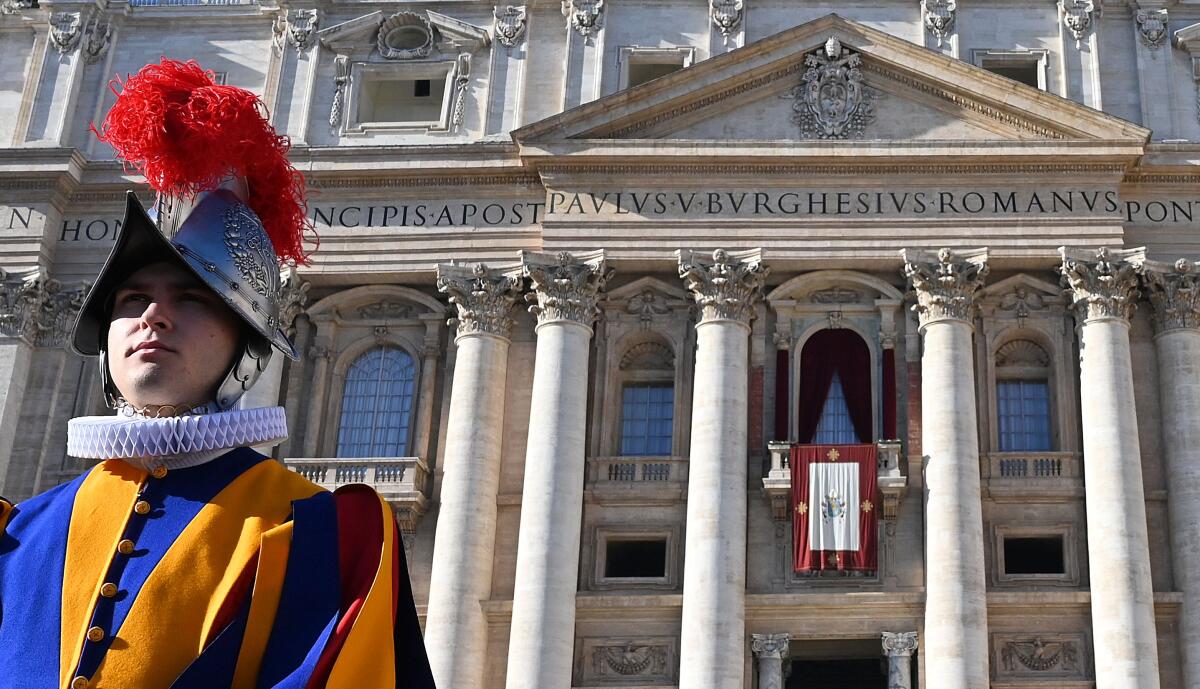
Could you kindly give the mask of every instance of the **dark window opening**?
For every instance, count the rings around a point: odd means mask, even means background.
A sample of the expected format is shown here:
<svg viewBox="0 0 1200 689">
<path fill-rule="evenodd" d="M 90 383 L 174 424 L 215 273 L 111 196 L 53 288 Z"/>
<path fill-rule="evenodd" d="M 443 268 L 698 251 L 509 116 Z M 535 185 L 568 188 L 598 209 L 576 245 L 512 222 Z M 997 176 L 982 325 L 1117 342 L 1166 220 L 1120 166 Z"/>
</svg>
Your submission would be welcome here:
<svg viewBox="0 0 1200 689">
<path fill-rule="evenodd" d="M 1006 63 L 1002 65 L 991 65 L 985 64 L 984 69 L 993 73 L 1036 88 L 1040 88 L 1039 79 L 1039 64 L 1034 62 L 1023 64 L 1018 64 Z"/>
<path fill-rule="evenodd" d="M 608 540 L 606 544 L 605 578 L 661 578 L 666 576 L 666 539 L 656 540 Z"/>
<path fill-rule="evenodd" d="M 629 66 L 628 81 L 628 87 L 633 87 L 678 71 L 683 69 L 683 65 L 679 63 L 631 63 Z"/>
<path fill-rule="evenodd" d="M 887 689 L 887 659 L 882 657 L 830 660 L 812 659 L 803 659 L 794 661 L 786 684 L 785 689 Z M 915 680 L 915 671 L 917 663 L 913 661 L 914 679 L 912 686 L 919 686 Z"/>
<path fill-rule="evenodd" d="M 420 98 L 429 97 L 431 94 L 431 81 L 427 79 L 421 79 L 414 81 L 414 97 Z"/>
<path fill-rule="evenodd" d="M 1065 574 L 1064 545 L 1062 536 L 1048 536 L 1044 537 L 1023 537 L 1015 538 L 1009 537 L 1004 539 L 1004 568 L 1006 574 Z"/>
</svg>

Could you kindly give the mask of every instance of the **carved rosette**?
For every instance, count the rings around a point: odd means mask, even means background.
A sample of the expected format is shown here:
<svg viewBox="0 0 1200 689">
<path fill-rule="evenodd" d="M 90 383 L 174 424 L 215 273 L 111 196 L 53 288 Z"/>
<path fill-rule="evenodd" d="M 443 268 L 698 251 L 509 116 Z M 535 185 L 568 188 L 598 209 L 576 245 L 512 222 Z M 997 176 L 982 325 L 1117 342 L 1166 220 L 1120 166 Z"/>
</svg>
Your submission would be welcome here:
<svg viewBox="0 0 1200 689">
<path fill-rule="evenodd" d="M 782 658 L 788 657 L 790 637 L 788 633 L 778 633 L 776 634 L 752 634 L 752 651 L 757 658 L 765 657 Z"/>
<path fill-rule="evenodd" d="M 451 265 L 438 265 L 437 285 L 439 290 L 449 296 L 449 302 L 457 308 L 457 317 L 447 321 L 450 326 L 457 326 L 457 337 L 473 334 L 491 334 L 507 339 L 511 336 L 513 321 L 508 315 L 520 295 L 521 284 L 519 278 L 490 269 L 484 264 L 480 263 L 470 267 Z"/>
<path fill-rule="evenodd" d="M 918 633 L 914 631 L 910 632 L 882 632 L 882 648 L 884 655 L 889 657 L 898 656 L 912 656 L 916 651 L 918 647 Z"/>
<path fill-rule="evenodd" d="M 69 288 L 62 285 L 59 281 L 48 278 L 42 271 L 37 269 L 21 273 L 9 273 L 0 268 L 0 335 L 22 339 L 37 347 L 60 347 L 66 343 L 89 286 L 82 284 Z"/>
<path fill-rule="evenodd" d="M 726 44 L 731 36 L 738 31 L 743 21 L 744 5 L 743 0 L 710 0 L 710 18 L 714 27 L 722 36 Z"/>
<path fill-rule="evenodd" d="M 936 38 L 940 47 L 945 39 L 953 29 L 956 18 L 957 4 L 956 0 L 921 0 L 922 19 L 925 29 Z"/>
<path fill-rule="evenodd" d="M 975 306 L 975 294 L 981 287 L 988 270 L 986 249 L 957 253 L 943 247 L 935 254 L 923 251 L 905 250 L 901 252 L 905 262 L 904 273 L 917 297 L 917 304 L 912 308 L 918 315 L 921 327 L 937 321 L 946 320 L 973 321 Z"/>
<path fill-rule="evenodd" d="M 1167 9 L 1150 10 L 1140 9 L 1134 14 L 1140 38 L 1149 49 L 1155 50 L 1163 45 L 1166 37 L 1169 17 Z"/>
<path fill-rule="evenodd" d="M 494 7 L 494 14 L 493 35 L 496 40 L 507 48 L 515 47 L 523 40 L 526 32 L 527 22 L 526 6 L 502 6 Z"/>
<path fill-rule="evenodd" d="M 1181 258 L 1173 265 L 1149 261 L 1140 262 L 1137 267 L 1153 309 L 1152 320 L 1157 333 L 1178 329 L 1200 329 L 1200 262 L 1193 263 Z"/>
<path fill-rule="evenodd" d="M 805 56 L 805 71 L 799 83 L 780 96 L 792 100 L 793 122 L 798 125 L 802 136 L 821 139 L 844 139 L 863 136 L 864 128 L 875 119 L 873 102 L 878 94 L 866 85 L 863 78 L 861 55 L 843 47 L 837 37 L 830 37 L 824 47 Z"/>
<path fill-rule="evenodd" d="M 763 282 L 770 269 L 762 263 L 760 250 L 729 252 L 718 249 L 712 253 L 711 260 L 702 258 L 700 254 L 690 251 L 677 251 L 679 258 L 679 273 L 701 311 L 701 323 L 720 320 L 730 320 L 748 324 L 753 313 L 753 306 L 761 296 Z"/>
<path fill-rule="evenodd" d="M 1099 13 L 1099 8 L 1093 0 L 1060 0 L 1059 5 L 1065 26 L 1076 41 L 1077 48 L 1083 38 L 1089 34 Z"/>
<path fill-rule="evenodd" d="M 298 54 L 306 51 L 312 46 L 318 24 L 318 9 L 292 9 L 278 17 L 275 27 L 275 35 L 274 44 L 277 50 L 282 51 L 286 45 L 295 49 Z"/>
<path fill-rule="evenodd" d="M 554 255 L 528 251 L 522 251 L 522 267 L 524 275 L 530 279 L 532 291 L 526 294 L 525 299 L 532 303 L 528 310 L 537 316 L 539 325 L 560 320 L 574 321 L 590 328 L 599 312 L 598 304 L 599 294 L 612 274 L 606 265 L 603 250 L 579 255 L 564 252 Z"/>
<path fill-rule="evenodd" d="M 600 31 L 603 27 L 605 0 L 562 0 L 561 9 L 563 16 L 567 18 L 568 28 L 577 32 L 586 38 Z"/>
<path fill-rule="evenodd" d="M 1136 267 L 1135 263 L 1145 255 L 1143 249 L 1123 250 L 1102 248 L 1095 252 L 1075 250 L 1064 248 L 1059 251 L 1063 257 L 1059 270 L 1072 298 L 1077 320 L 1082 324 L 1092 320 L 1117 319 L 1127 322 L 1132 314 L 1138 296 Z"/>
</svg>

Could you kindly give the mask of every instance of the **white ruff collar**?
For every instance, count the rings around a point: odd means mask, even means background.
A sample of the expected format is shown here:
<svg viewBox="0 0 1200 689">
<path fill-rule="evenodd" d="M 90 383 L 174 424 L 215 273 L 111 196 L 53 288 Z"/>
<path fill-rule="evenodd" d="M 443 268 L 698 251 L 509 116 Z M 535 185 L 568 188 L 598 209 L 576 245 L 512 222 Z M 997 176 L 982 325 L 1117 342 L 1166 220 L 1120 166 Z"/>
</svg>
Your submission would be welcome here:
<svg viewBox="0 0 1200 689">
<path fill-rule="evenodd" d="M 141 468 L 164 466 L 169 469 L 179 469 L 202 464 L 234 448 L 275 443 L 288 437 L 284 408 L 277 406 L 160 418 L 131 417 L 126 415 L 81 417 L 68 421 L 67 455 L 82 459 L 121 459 Z"/>
</svg>

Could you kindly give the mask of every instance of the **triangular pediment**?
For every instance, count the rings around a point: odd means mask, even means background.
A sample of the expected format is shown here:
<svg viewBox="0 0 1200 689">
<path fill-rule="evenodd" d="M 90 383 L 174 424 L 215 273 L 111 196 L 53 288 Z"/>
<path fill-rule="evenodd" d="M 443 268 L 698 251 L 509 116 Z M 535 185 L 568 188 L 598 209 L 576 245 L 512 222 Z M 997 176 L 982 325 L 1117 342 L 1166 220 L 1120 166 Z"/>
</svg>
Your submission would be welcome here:
<svg viewBox="0 0 1200 689">
<path fill-rule="evenodd" d="M 891 35 L 831 14 L 650 82 L 605 97 L 515 131 L 514 138 L 533 153 L 561 154 L 579 149 L 572 142 L 609 146 L 624 142 L 708 141 L 721 143 L 762 141 L 841 145 L 874 141 L 1011 142 L 1043 150 L 1059 142 L 1102 142 L 1138 148 L 1148 139 L 1149 130 L 1052 94 L 1016 82 Z M 849 109 L 836 99 L 864 100 L 869 107 L 855 111 L 858 120 L 842 131 L 814 128 L 814 121 Z M 813 80 L 813 72 L 827 69 L 829 75 Z M 823 91 L 809 87 L 824 83 L 834 86 Z M 835 55 L 827 46 L 841 50 Z"/>
</svg>

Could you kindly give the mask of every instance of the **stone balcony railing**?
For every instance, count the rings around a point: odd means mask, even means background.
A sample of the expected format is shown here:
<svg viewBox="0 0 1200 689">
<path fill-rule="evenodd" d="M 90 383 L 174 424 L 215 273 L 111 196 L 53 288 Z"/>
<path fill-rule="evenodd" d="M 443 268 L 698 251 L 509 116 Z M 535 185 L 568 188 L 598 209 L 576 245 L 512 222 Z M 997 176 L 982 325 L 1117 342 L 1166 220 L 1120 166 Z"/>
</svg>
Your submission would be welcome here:
<svg viewBox="0 0 1200 689">
<path fill-rule="evenodd" d="M 413 533 L 420 518 L 428 510 L 428 466 L 421 457 L 383 457 L 377 458 L 296 458 L 283 460 L 285 466 L 324 488 L 334 490 L 343 485 L 361 483 L 370 486 L 392 505 L 401 529 L 406 533 Z"/>
<path fill-rule="evenodd" d="M 617 456 L 613 457 L 595 457 L 588 462 L 588 482 L 657 482 L 686 483 L 688 464 L 686 458 L 671 456 Z"/>
<path fill-rule="evenodd" d="M 993 499 L 1015 501 L 1057 500 L 1067 497 L 1082 497 L 1084 493 L 1082 474 L 1082 455 L 1077 452 L 1048 451 L 1042 452 L 993 452 L 985 457 L 987 476 L 985 480 L 987 495 Z"/>
<path fill-rule="evenodd" d="M 897 517 L 898 506 L 907 488 L 907 477 L 902 474 L 900 466 L 902 458 L 900 441 L 877 441 L 877 483 L 882 501 L 882 517 L 886 520 L 893 520 Z M 774 518 L 778 520 L 790 519 L 792 492 L 790 458 L 792 443 L 780 441 L 770 441 L 767 446 L 771 457 L 771 467 L 763 482 L 764 493 L 770 502 Z"/>
</svg>

